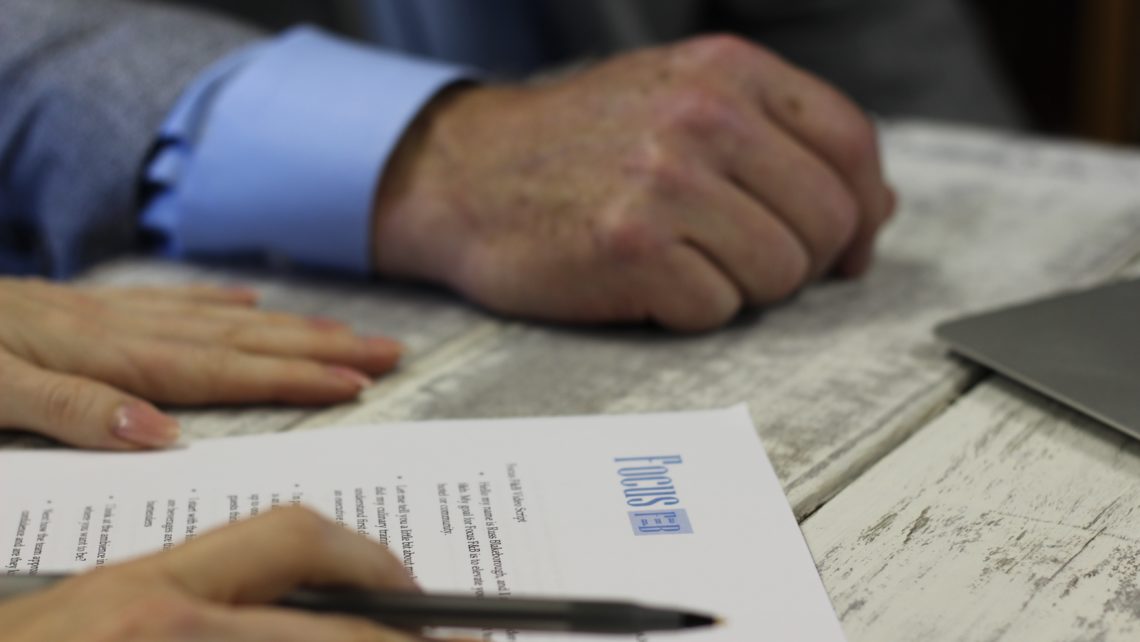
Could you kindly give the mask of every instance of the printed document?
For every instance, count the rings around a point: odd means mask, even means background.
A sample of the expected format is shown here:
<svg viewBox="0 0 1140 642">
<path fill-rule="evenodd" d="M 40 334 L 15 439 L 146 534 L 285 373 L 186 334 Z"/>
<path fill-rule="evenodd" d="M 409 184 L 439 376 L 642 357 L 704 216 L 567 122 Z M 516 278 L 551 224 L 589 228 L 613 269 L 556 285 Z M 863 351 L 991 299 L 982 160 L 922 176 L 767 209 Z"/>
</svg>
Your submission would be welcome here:
<svg viewBox="0 0 1140 642">
<path fill-rule="evenodd" d="M 208 440 L 170 451 L 135 454 L 82 452 L 66 450 L 0 451 L 0 564 L 7 574 L 75 572 L 174 546 L 211 528 L 283 505 L 304 503 L 355 531 L 388 545 L 427 590 L 468 592 L 488 597 L 555 596 L 626 600 L 704 612 L 724 618 L 725 625 L 699 632 L 643 635 L 635 639 L 714 642 L 843 640 L 843 635 L 806 544 L 744 406 L 721 410 L 643 415 L 456 421 L 385 424 Z M 488 640 L 566 640 L 565 636 L 504 632 L 485 635 Z"/>
</svg>

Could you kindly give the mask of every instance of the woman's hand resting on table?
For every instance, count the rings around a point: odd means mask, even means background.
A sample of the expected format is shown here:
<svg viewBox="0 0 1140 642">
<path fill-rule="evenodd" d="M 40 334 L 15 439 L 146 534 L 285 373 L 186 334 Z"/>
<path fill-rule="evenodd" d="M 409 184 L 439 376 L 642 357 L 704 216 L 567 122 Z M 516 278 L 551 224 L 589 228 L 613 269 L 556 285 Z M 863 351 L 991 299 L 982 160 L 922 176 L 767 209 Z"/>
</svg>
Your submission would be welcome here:
<svg viewBox="0 0 1140 642">
<path fill-rule="evenodd" d="M 87 289 L 24 279 L 0 279 L 0 427 L 33 431 L 78 447 L 119 450 L 161 447 L 174 443 L 180 431 L 176 422 L 149 403 L 188 405 L 276 402 L 307 405 L 341 402 L 355 398 L 374 376 L 391 370 L 400 358 L 401 346 L 387 337 L 362 338 L 340 323 L 254 309 L 255 295 L 249 290 L 205 286 Z"/>
<path fill-rule="evenodd" d="M 81 641 L 122 642 L 226 641 L 231 642 L 411 642 L 425 638 L 390 630 L 360 619 L 307 613 L 265 606 L 297 587 L 330 585 L 377 589 L 418 590 L 406 571 L 385 547 L 299 508 L 285 508 L 221 529 L 172 550 L 82 575 L 35 594 L 0 603 L 0 642 L 77 642 Z"/>
</svg>

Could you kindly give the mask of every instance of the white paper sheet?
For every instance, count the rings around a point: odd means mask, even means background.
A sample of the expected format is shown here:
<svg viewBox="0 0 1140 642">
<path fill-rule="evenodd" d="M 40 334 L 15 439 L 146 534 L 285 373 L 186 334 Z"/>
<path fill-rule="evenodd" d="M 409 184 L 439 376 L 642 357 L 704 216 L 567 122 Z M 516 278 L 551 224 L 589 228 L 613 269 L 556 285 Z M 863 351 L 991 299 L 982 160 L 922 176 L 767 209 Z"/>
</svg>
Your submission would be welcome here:
<svg viewBox="0 0 1140 642">
<path fill-rule="evenodd" d="M 842 640 L 843 635 L 798 527 L 744 406 L 723 410 L 668 414 L 388 424 L 203 441 L 181 450 L 146 454 L 105 454 L 64 451 L 0 451 L 0 562 L 7 573 L 76 571 L 172 546 L 209 528 L 284 504 L 302 502 L 362 533 L 387 543 L 428 590 L 470 591 L 487 595 L 558 595 L 627 599 L 712 613 L 724 617 L 727 625 L 700 633 L 642 636 L 641 640 L 741 641 Z M 530 634 L 518 639 L 545 640 L 555 636 Z"/>
</svg>

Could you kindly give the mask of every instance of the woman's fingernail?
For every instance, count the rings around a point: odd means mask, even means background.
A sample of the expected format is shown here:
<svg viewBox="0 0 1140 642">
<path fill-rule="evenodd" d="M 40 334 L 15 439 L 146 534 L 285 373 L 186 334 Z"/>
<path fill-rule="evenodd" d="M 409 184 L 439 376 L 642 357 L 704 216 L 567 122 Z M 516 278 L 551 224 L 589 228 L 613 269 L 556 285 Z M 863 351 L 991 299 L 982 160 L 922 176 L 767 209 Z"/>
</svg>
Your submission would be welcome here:
<svg viewBox="0 0 1140 642">
<path fill-rule="evenodd" d="M 347 381 L 353 384 L 358 390 L 362 390 L 370 386 L 372 382 L 368 377 L 358 371 L 349 368 L 338 366 L 327 366 L 329 372 L 342 381 Z"/>
<path fill-rule="evenodd" d="M 124 404 L 117 409 L 114 416 L 113 434 L 119 438 L 137 445 L 152 448 L 166 447 L 175 443 L 178 439 L 180 432 L 178 424 L 175 420 L 163 414 L 148 403 L 137 401 L 133 401 Z"/>
</svg>

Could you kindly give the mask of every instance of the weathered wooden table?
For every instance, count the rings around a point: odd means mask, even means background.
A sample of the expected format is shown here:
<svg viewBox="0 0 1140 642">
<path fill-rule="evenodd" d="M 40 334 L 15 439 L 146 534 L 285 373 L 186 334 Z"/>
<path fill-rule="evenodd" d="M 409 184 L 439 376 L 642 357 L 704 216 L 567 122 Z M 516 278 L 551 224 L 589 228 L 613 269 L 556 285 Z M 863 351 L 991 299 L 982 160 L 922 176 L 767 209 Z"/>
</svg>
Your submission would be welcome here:
<svg viewBox="0 0 1140 642">
<path fill-rule="evenodd" d="M 389 333 L 407 342 L 411 353 L 399 372 L 381 380 L 356 404 L 319 411 L 273 408 L 184 412 L 180 415 L 191 438 L 386 420 L 646 411 L 722 406 L 746 400 L 807 538 L 833 602 L 851 640 L 1108 640 L 1140 637 L 1140 443 L 1086 420 L 1025 389 L 954 359 L 931 335 L 932 325 L 946 317 L 1040 294 L 1108 280 L 1140 266 L 1140 154 L 910 123 L 887 125 L 884 137 L 889 172 L 902 197 L 900 214 L 884 237 L 876 270 L 862 281 L 818 284 L 787 305 L 741 320 L 721 333 L 685 338 L 645 328 L 578 329 L 530 325 L 488 316 L 441 292 L 376 283 L 351 283 L 269 275 L 237 275 L 180 265 L 131 261 L 103 268 L 90 277 L 105 282 L 243 281 L 260 287 L 267 307 L 348 319 L 361 331 Z M 38 446 L 35 439 L 4 437 L 7 447 Z"/>
</svg>

